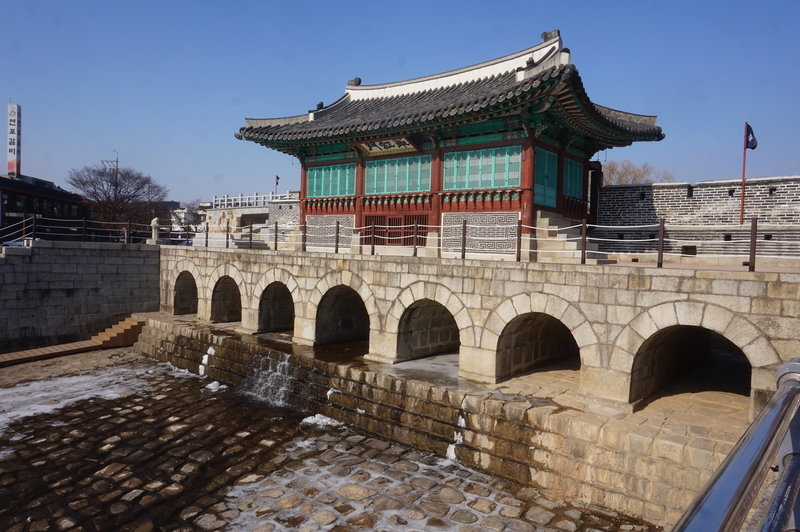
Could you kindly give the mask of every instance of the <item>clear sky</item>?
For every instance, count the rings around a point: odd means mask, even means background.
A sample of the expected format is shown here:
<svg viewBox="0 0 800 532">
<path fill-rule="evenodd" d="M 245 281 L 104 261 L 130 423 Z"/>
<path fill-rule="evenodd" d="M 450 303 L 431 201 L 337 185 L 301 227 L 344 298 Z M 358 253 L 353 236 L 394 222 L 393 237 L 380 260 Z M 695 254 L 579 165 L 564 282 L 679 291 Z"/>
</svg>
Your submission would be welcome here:
<svg viewBox="0 0 800 532">
<path fill-rule="evenodd" d="M 184 201 L 226 194 L 268 192 L 274 188 L 274 175 L 281 175 L 280 192 L 299 187 L 299 164 L 290 157 L 233 137 L 245 119 L 302 114 L 320 102 L 331 103 L 343 94 L 347 80 L 359 75 L 365 84 L 389 82 L 437 73 L 491 59 L 539 44 L 541 32 L 558 28 L 593 102 L 633 113 L 656 114 L 667 139 L 598 153 L 600 161 L 628 159 L 671 171 L 680 182 L 740 178 L 744 120 L 750 121 L 760 144 L 748 154 L 748 177 L 800 175 L 800 0 L 766 1 L 525 1 L 280 1 L 4 1 L 0 2 L 0 41 L 1 45 L 0 96 L 23 107 L 22 173 L 51 180 L 66 188 L 68 170 L 119 156 L 121 164 L 142 171 L 170 189 L 169 199 Z"/>
</svg>

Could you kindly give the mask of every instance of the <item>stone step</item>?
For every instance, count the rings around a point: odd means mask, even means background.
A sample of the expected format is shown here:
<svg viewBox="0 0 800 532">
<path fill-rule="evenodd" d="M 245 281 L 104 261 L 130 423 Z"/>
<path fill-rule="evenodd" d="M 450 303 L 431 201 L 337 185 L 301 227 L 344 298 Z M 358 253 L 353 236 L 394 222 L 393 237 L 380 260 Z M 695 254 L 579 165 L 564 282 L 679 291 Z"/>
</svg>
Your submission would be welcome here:
<svg viewBox="0 0 800 532">
<path fill-rule="evenodd" d="M 123 347 L 132 346 L 136 341 L 143 327 L 145 322 L 128 317 L 91 338 L 91 342 L 103 348 L 114 347 Z"/>
</svg>

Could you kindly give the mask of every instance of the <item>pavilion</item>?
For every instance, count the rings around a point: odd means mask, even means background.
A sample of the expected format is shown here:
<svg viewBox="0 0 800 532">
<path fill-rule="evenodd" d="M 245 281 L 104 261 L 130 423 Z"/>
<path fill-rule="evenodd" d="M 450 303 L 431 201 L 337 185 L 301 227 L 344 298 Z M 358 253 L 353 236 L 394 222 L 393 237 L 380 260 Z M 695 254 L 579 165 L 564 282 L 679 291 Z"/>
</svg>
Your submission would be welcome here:
<svg viewBox="0 0 800 532">
<path fill-rule="evenodd" d="M 403 244 L 413 226 L 421 238 L 441 238 L 439 226 L 459 226 L 463 221 L 483 227 L 514 226 L 520 221 L 527 233 L 541 214 L 568 220 L 580 220 L 590 215 L 590 190 L 602 184 L 600 163 L 589 161 L 600 150 L 631 145 L 634 141 L 656 141 L 665 138 L 654 116 L 638 115 L 603 107 L 590 101 L 558 30 L 542 34 L 542 43 L 522 51 L 468 67 L 411 80 L 363 86 L 359 77 L 348 82 L 344 95 L 330 105 L 317 104 L 317 108 L 300 115 L 283 118 L 249 119 L 235 136 L 295 156 L 301 163 L 301 221 L 312 225 L 341 224 L 355 229 L 381 226 L 386 236 L 403 235 L 383 242 Z M 485 251 L 493 251 L 491 243 L 487 241 Z"/>
</svg>

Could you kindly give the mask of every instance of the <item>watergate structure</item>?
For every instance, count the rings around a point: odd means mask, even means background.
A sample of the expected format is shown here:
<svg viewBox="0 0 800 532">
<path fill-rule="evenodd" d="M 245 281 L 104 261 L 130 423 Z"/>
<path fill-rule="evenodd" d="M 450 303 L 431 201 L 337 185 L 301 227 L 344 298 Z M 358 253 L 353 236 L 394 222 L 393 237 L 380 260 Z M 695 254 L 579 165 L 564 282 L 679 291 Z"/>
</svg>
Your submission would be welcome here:
<svg viewBox="0 0 800 532">
<path fill-rule="evenodd" d="M 799 294 L 800 274 L 591 266 L 425 258 L 161 247 L 161 310 L 177 314 L 197 314 L 197 318 L 219 322 L 238 322 L 252 332 L 290 330 L 296 344 L 320 344 L 369 340 L 369 360 L 393 363 L 445 352 L 459 351 L 459 374 L 474 381 L 493 383 L 562 359 L 580 368 L 580 392 L 589 398 L 626 409 L 635 408 L 683 373 L 721 350 L 736 354 L 750 365 L 751 415 L 773 393 L 775 366 L 800 352 L 800 307 Z"/>
</svg>

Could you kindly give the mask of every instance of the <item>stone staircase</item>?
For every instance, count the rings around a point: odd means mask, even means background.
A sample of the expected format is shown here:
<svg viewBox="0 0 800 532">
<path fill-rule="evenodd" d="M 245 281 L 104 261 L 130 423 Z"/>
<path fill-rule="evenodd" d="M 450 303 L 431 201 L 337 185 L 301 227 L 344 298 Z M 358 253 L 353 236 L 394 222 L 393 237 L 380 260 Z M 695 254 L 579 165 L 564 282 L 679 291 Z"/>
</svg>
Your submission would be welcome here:
<svg viewBox="0 0 800 532">
<path fill-rule="evenodd" d="M 537 253 L 537 262 L 546 263 L 581 264 L 581 232 L 580 223 L 563 217 L 555 213 L 544 213 L 540 211 L 536 216 L 535 228 L 537 239 L 549 239 L 536 241 Z M 612 264 L 617 261 L 608 258 L 607 254 L 599 251 L 597 244 L 589 242 L 587 246 L 587 253 L 586 264 Z"/>
<path fill-rule="evenodd" d="M 141 332 L 145 322 L 132 317 L 128 317 L 97 335 L 93 336 L 90 341 L 101 348 L 120 347 L 124 347 L 133 345 Z"/>
<path fill-rule="evenodd" d="M 262 227 L 253 227 L 251 234 L 249 226 L 242 226 L 238 234 L 238 238 L 234 237 L 232 240 L 233 247 L 240 249 L 262 249 L 260 250 L 270 249 L 270 245 L 265 240 L 261 233 Z"/>
</svg>

